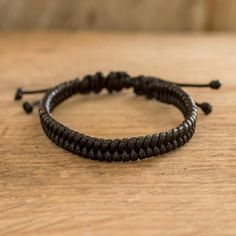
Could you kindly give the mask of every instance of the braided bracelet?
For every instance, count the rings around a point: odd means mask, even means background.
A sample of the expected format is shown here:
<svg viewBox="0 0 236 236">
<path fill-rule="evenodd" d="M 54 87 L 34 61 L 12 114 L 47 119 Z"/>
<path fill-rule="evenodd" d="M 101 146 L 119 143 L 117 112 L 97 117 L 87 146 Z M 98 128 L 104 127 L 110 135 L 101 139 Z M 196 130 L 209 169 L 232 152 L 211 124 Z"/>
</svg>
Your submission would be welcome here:
<svg viewBox="0 0 236 236">
<path fill-rule="evenodd" d="M 211 105 L 207 103 L 195 103 L 191 97 L 180 87 L 210 87 L 217 90 L 221 85 L 219 81 L 215 80 L 208 84 L 180 84 L 167 81 L 158 78 L 142 76 L 136 77 L 132 77 L 124 72 L 112 72 L 106 77 L 101 73 L 97 73 L 93 76 L 91 75 L 85 76 L 82 80 L 78 79 L 72 80 L 58 85 L 52 88 L 48 89 L 32 91 L 24 91 L 20 88 L 16 91 L 15 100 L 19 100 L 25 94 L 45 93 L 44 97 L 39 101 L 31 103 L 26 102 L 22 105 L 26 113 L 31 113 L 34 106 L 38 105 L 39 115 L 42 127 L 46 135 L 57 145 L 73 153 L 93 160 L 106 161 L 114 161 L 118 162 L 133 161 L 163 154 L 173 150 L 187 143 L 193 135 L 195 130 L 197 118 L 197 106 L 201 108 L 206 114 L 210 113 L 212 109 Z M 114 91 L 120 91 L 125 88 L 132 88 L 134 89 L 134 93 L 139 96 L 144 95 L 149 99 L 153 99 L 176 106 L 183 113 L 184 121 L 177 127 L 161 133 L 144 136 L 119 139 L 106 139 L 91 137 L 70 129 L 57 121 L 53 118 L 52 113 L 55 107 L 70 97 L 78 93 L 85 94 L 92 92 L 99 93 L 105 88 L 111 93 Z"/>
</svg>

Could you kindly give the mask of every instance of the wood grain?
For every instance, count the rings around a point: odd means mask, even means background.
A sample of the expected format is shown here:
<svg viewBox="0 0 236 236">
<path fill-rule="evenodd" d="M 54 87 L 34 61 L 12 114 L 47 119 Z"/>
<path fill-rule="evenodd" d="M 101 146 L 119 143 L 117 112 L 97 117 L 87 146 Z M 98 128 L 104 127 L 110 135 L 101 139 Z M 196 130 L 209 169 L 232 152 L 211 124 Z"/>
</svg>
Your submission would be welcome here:
<svg viewBox="0 0 236 236">
<path fill-rule="evenodd" d="M 196 0 L 192 1 L 186 0 L 174 0 L 171 5 L 165 0 L 121 0 L 117 1 L 103 0 L 96 1 L 92 0 L 42 0 L 38 1 L 24 0 L 0 0 L 0 28 L 5 29 L 33 29 L 37 28 L 44 29 L 52 28 L 81 29 L 106 29 L 119 30 L 123 29 L 144 30 L 174 30 L 203 29 L 206 16 L 206 0 Z"/>
<path fill-rule="evenodd" d="M 171 4 L 165 0 L 118 0 L 113 1 L 107 0 L 101 0 L 97 1 L 91 0 L 42 0 L 38 1 L 26 0 L 0 0 L 0 29 L 79 29 L 126 30 L 143 30 L 147 31 L 164 30 L 184 31 L 185 30 L 236 30 L 236 0 L 172 0 Z"/>
<path fill-rule="evenodd" d="M 43 33 L 0 33 L 0 135 L 0 235 L 160 235 L 164 236 L 175 235 L 236 235 L 236 102 L 236 56 L 235 35 L 214 34 L 208 35 L 194 34 L 176 35 L 94 33 L 90 32 L 72 33 L 59 32 Z M 205 117 L 200 111 L 196 134 L 188 144 L 180 149 L 157 158 L 127 163 L 102 163 L 80 158 L 61 149 L 50 142 L 41 129 L 36 110 L 31 116 L 23 113 L 20 102 L 12 101 L 16 87 L 33 88 L 48 87 L 69 79 L 100 70 L 107 72 L 114 70 L 127 70 L 133 75 L 145 74 L 159 76 L 173 81 L 204 82 L 219 78 L 225 86 L 219 91 L 204 89 L 187 89 L 197 101 L 208 101 L 214 106 L 214 113 Z M 183 118 L 176 108 L 156 102 L 135 97 L 131 90 L 110 96 L 105 93 L 100 95 L 76 96 L 54 111 L 55 117 L 69 126 L 91 135 L 102 137 L 126 137 L 157 132 L 177 125 Z M 41 96 L 26 96 L 24 100 L 31 101 Z"/>
</svg>

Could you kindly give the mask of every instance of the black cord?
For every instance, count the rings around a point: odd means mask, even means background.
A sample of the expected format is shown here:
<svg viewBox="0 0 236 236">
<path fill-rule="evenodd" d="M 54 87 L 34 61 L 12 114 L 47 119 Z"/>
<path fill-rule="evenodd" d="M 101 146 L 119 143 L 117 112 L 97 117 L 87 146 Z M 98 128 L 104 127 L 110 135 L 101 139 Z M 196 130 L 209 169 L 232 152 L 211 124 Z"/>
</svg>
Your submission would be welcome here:
<svg viewBox="0 0 236 236">
<path fill-rule="evenodd" d="M 212 110 L 211 104 L 205 103 L 195 103 L 189 94 L 183 91 L 180 86 L 187 87 L 187 86 L 196 87 L 209 87 L 217 90 L 221 85 L 219 81 L 213 81 L 207 85 L 191 84 L 182 84 L 174 83 L 157 78 L 141 76 L 137 77 L 130 77 L 126 72 L 112 72 L 106 77 L 101 73 L 85 76 L 83 80 L 77 79 L 60 84 L 53 88 L 31 91 L 25 91 L 18 89 L 16 93 L 15 99 L 18 100 L 25 94 L 45 93 L 42 100 L 31 103 L 26 102 L 22 105 L 27 114 L 32 112 L 34 106 L 39 105 L 39 114 L 42 128 L 47 136 L 57 145 L 71 152 L 90 159 L 104 161 L 131 161 L 147 158 L 169 152 L 187 143 L 194 133 L 197 119 L 197 105 L 208 115 Z M 70 129 L 57 121 L 52 117 L 52 111 L 61 103 L 70 97 L 77 93 L 86 94 L 93 92 L 98 93 L 105 88 L 111 93 L 115 91 L 117 92 L 125 88 L 134 88 L 134 93 L 139 96 L 143 95 L 150 99 L 155 99 L 162 102 L 174 105 L 183 112 L 184 121 L 177 127 L 165 132 L 151 135 L 120 139 L 103 139 L 92 137 L 86 135 Z"/>
</svg>

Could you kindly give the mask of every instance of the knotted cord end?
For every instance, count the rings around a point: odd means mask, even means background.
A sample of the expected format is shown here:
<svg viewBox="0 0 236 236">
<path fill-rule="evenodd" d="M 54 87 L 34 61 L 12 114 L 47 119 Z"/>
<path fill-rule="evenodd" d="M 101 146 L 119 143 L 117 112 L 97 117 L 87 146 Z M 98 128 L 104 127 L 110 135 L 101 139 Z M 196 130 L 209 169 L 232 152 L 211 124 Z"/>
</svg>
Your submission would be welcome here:
<svg viewBox="0 0 236 236">
<path fill-rule="evenodd" d="M 24 111 L 28 114 L 32 113 L 33 109 L 33 105 L 28 102 L 24 102 L 22 106 L 23 106 Z"/>
<path fill-rule="evenodd" d="M 22 88 L 18 88 L 16 91 L 15 96 L 15 100 L 21 100 L 23 95 L 23 91 Z"/>
<path fill-rule="evenodd" d="M 211 113 L 212 111 L 212 106 L 208 103 L 205 102 L 200 104 L 198 103 L 196 103 L 197 106 L 201 108 L 203 112 L 207 115 Z"/>
<path fill-rule="evenodd" d="M 219 80 L 214 80 L 210 82 L 209 85 L 212 89 L 219 89 L 222 85 Z"/>
</svg>

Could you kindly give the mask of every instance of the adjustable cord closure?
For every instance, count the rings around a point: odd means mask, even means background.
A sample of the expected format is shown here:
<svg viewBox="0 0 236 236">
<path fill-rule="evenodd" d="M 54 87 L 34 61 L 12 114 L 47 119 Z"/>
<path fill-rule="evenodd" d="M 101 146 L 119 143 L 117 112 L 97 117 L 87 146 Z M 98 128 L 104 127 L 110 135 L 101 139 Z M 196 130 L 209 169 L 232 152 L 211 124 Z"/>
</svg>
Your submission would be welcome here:
<svg viewBox="0 0 236 236">
<path fill-rule="evenodd" d="M 15 95 L 15 100 L 20 100 L 26 95 L 44 93 L 44 97 L 38 101 L 23 103 L 23 108 L 27 114 L 32 112 L 34 107 L 38 105 L 41 125 L 46 135 L 57 145 L 73 153 L 93 160 L 108 161 L 133 161 L 159 155 L 173 150 L 187 143 L 193 135 L 196 127 L 197 115 L 197 106 L 202 109 L 205 114 L 211 113 L 213 107 L 208 103 L 195 103 L 191 97 L 180 87 L 208 87 L 214 89 L 218 89 L 222 86 L 218 80 L 211 81 L 209 84 L 184 84 L 167 81 L 157 78 L 145 76 L 132 77 L 124 72 L 113 72 L 106 76 L 101 73 L 97 73 L 94 75 L 87 75 L 82 80 L 78 79 L 72 80 L 58 85 L 52 88 L 37 90 L 25 90 L 18 88 Z M 128 138 L 118 139 L 104 139 L 92 137 L 86 135 L 70 129 L 57 121 L 53 118 L 52 113 L 55 107 L 70 97 L 78 93 L 83 94 L 87 94 L 92 92 L 96 93 L 100 93 L 103 89 L 107 89 L 109 93 L 120 91 L 125 88 L 133 88 L 136 95 L 141 96 L 145 96 L 149 99 L 153 99 L 176 106 L 183 114 L 184 120 L 179 126 L 168 131 L 162 132 L 158 134 Z"/>
</svg>

